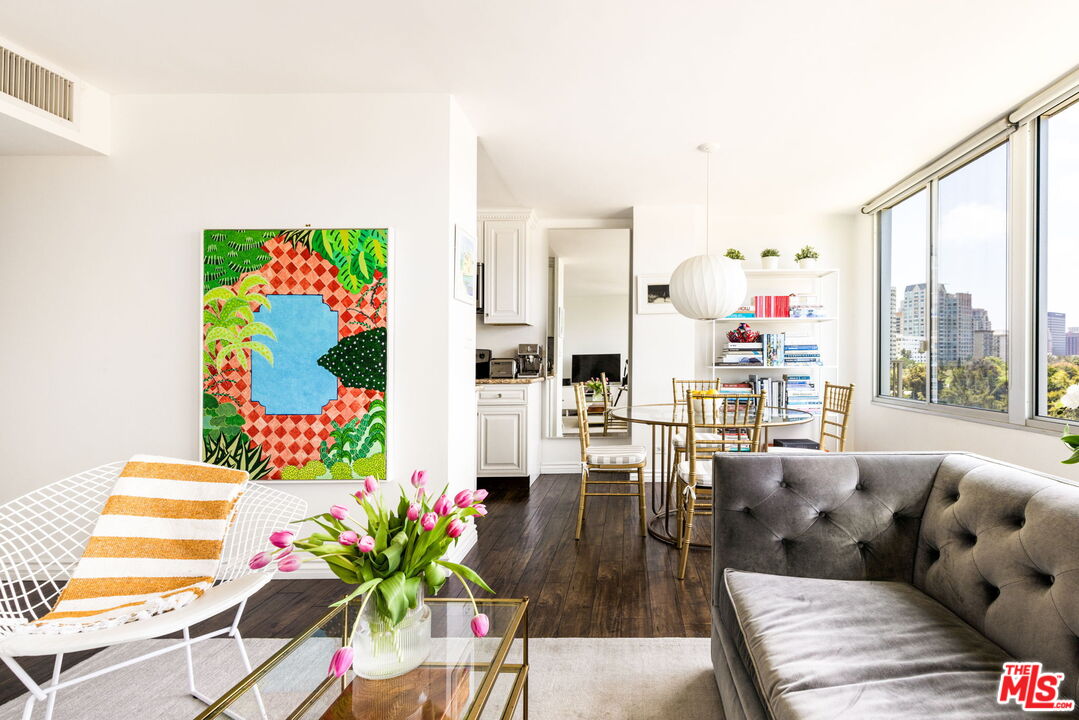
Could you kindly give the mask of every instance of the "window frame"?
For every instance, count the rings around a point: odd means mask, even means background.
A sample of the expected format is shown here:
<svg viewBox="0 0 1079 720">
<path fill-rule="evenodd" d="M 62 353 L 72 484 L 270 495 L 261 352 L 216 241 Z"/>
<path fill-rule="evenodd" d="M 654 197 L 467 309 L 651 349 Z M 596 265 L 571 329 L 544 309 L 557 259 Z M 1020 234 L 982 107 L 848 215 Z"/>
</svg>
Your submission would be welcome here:
<svg viewBox="0 0 1079 720">
<path fill-rule="evenodd" d="M 1043 192 L 1048 186 L 1048 145 L 1045 141 L 1047 122 L 1055 115 L 1079 104 L 1079 94 L 1072 93 L 1039 112 L 1027 121 L 1030 126 L 1032 163 L 1031 201 L 1032 205 L 1032 238 L 1031 319 L 1030 366 L 1032 371 L 1029 379 L 1030 407 L 1025 423 L 1030 427 L 1061 432 L 1072 421 L 1051 417 L 1043 412 L 1043 403 L 1047 397 L 1047 355 L 1041 350 L 1047 346 L 1048 334 L 1047 266 L 1048 262 L 1048 222 L 1047 191 Z"/>
<path fill-rule="evenodd" d="M 951 405 L 934 402 L 932 387 L 937 349 L 937 323 L 934 319 L 938 281 L 939 217 L 939 182 L 996 149 L 1005 145 L 1007 157 L 1007 195 L 1006 264 L 1005 305 L 1011 309 L 1014 234 L 1013 211 L 1013 177 L 1016 173 L 1012 143 L 1014 132 L 1000 137 L 993 137 L 967 151 L 873 212 L 874 252 L 874 340 L 875 382 L 873 403 L 881 405 L 1005 426 L 1010 425 L 1014 402 L 1015 375 L 1012 360 L 1014 349 L 1012 340 L 1013 312 L 1008 314 L 1007 372 L 1008 392 L 1007 410 L 1000 411 Z M 887 374 L 884 366 L 885 312 L 883 292 L 884 284 L 884 260 L 882 214 L 922 191 L 928 191 L 925 322 L 927 347 L 925 400 L 915 400 L 887 395 Z"/>
</svg>

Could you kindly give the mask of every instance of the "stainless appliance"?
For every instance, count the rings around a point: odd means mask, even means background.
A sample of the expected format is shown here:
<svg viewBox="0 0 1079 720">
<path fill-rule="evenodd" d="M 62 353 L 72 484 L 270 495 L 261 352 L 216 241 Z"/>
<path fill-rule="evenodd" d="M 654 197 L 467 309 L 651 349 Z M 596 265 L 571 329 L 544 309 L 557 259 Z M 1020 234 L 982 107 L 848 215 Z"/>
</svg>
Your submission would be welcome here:
<svg viewBox="0 0 1079 720">
<path fill-rule="evenodd" d="M 490 378 L 495 379 L 500 379 L 515 378 L 517 375 L 517 363 L 516 359 L 500 358 L 490 360 Z"/>
<path fill-rule="evenodd" d="M 527 343 L 518 344 L 517 360 L 519 377 L 539 377 L 543 371 L 543 361 L 541 348 L 541 344 Z"/>
<path fill-rule="evenodd" d="M 492 353 L 491 349 L 476 349 L 476 379 L 485 379 L 490 378 Z"/>
</svg>

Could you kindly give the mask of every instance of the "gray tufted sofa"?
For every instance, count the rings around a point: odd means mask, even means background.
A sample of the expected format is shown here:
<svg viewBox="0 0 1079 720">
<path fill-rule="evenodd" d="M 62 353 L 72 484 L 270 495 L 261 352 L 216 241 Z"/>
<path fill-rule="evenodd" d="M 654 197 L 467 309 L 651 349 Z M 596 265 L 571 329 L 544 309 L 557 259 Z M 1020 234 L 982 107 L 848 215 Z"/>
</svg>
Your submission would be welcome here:
<svg viewBox="0 0 1079 720">
<path fill-rule="evenodd" d="M 727 720 L 861 719 L 916 718 L 977 720 L 1002 717 L 1032 717 L 1014 704 L 998 705 L 995 698 L 1003 662 L 1013 659 L 1042 661 L 1046 671 L 1065 673 L 1060 697 L 1079 699 L 1079 484 L 979 457 L 960 453 L 850 453 L 809 455 L 717 455 L 714 464 L 714 573 L 712 658 Z M 1079 713 L 1055 713 L 1049 717 L 1073 717 Z"/>
</svg>

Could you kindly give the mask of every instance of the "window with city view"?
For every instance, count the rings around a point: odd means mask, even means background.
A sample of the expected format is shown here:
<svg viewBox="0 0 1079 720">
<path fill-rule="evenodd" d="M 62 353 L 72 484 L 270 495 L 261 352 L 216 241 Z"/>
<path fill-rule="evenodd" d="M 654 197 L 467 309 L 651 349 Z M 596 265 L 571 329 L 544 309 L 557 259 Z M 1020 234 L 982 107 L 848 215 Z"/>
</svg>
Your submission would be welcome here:
<svg viewBox="0 0 1079 720">
<path fill-rule="evenodd" d="M 1007 298 L 1008 160 L 1006 144 L 998 146 L 880 214 L 881 300 L 881 395 L 915 401 L 1004 412 L 1008 405 L 1007 340 Z M 936 216 L 930 219 L 930 192 L 936 192 Z"/>
<path fill-rule="evenodd" d="M 929 215 L 928 190 L 922 190 L 880 213 L 881 302 L 881 395 L 925 401 L 928 348 L 926 293 L 929 243 Z"/>
<path fill-rule="evenodd" d="M 1079 382 L 1079 294 L 1073 274 L 1079 262 L 1079 164 L 1079 105 L 1072 105 L 1039 120 L 1039 308 L 1038 357 L 1042 360 L 1038 380 L 1039 415 L 1072 420 L 1079 420 L 1079 412 L 1065 408 L 1059 402 L 1068 387 Z"/>
<path fill-rule="evenodd" d="M 932 402 L 1004 412 L 1008 404 L 1007 345 L 1007 297 L 1008 165 L 1007 144 L 1002 144 L 938 181 L 938 214 L 933 242 L 936 256 L 935 301 L 932 305 L 933 343 L 931 376 Z"/>
</svg>

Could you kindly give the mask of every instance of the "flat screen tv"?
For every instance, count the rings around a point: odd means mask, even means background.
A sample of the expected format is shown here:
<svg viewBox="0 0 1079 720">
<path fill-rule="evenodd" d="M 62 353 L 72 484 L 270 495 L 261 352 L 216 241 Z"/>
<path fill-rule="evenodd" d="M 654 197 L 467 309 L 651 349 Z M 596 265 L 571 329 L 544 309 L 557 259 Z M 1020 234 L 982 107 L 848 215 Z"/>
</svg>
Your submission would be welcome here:
<svg viewBox="0 0 1079 720">
<path fill-rule="evenodd" d="M 585 382 L 591 379 L 598 379 L 601 373 L 605 373 L 609 382 L 616 383 L 621 382 L 621 354 L 614 354 L 588 354 L 572 355 L 571 375 L 573 383 Z"/>
</svg>

